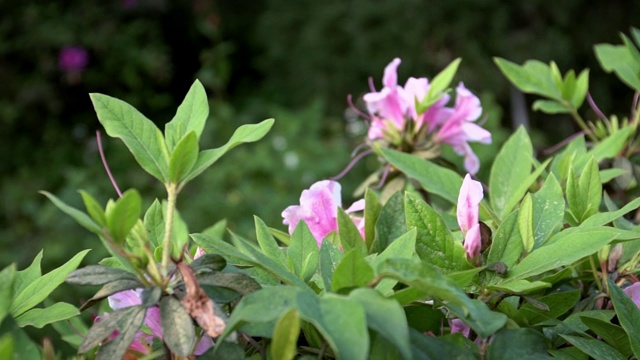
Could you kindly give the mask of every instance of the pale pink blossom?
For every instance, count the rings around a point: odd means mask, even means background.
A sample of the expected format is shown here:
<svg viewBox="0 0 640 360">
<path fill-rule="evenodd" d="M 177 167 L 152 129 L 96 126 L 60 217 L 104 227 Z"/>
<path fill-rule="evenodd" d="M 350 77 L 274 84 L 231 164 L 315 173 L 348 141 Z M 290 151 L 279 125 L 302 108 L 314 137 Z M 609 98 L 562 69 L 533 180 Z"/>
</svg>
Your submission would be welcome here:
<svg viewBox="0 0 640 360">
<path fill-rule="evenodd" d="M 122 291 L 108 297 L 109 306 L 114 310 L 142 304 L 142 289 Z M 161 324 L 160 309 L 156 306 L 147 308 L 144 323 L 149 329 L 152 334 L 152 337 L 163 339 L 163 334 Z M 213 340 L 208 336 L 203 336 L 196 347 L 194 354 L 197 355 L 201 355 L 214 345 Z M 152 343 L 147 335 L 140 331 L 136 336 L 136 339 L 141 338 L 146 338 L 148 343 Z"/>
<path fill-rule="evenodd" d="M 633 301 L 640 309 L 640 282 L 637 282 L 624 289 L 624 291 Z"/>
<path fill-rule="evenodd" d="M 464 237 L 464 247 L 468 257 L 471 261 L 480 255 L 481 245 L 481 238 L 479 220 L 479 205 L 483 197 L 483 190 L 482 185 L 479 181 L 472 180 L 468 173 L 464 179 L 459 194 L 457 208 L 457 218 L 460 229 Z"/>
<path fill-rule="evenodd" d="M 341 190 L 341 185 L 337 182 L 330 180 L 325 180 L 314 183 L 309 189 L 303 190 L 300 199 L 300 205 L 293 205 L 288 207 L 282 212 L 283 224 L 288 226 L 289 233 L 292 234 L 300 220 L 306 223 L 318 244 L 319 247 L 324 239 L 330 232 L 338 230 L 338 224 L 337 219 L 338 211 L 338 207 L 342 207 Z M 355 203 L 344 212 L 350 213 L 364 210 L 364 200 L 360 200 Z M 364 219 L 357 217 L 352 217 L 362 236 L 364 237 Z"/>
<path fill-rule="evenodd" d="M 382 138 L 385 135 L 383 131 L 387 129 L 387 124 L 393 125 L 397 130 L 402 131 L 405 125 L 405 116 L 409 105 L 405 102 L 406 97 L 405 90 L 397 84 L 397 69 L 401 62 L 400 58 L 396 58 L 386 66 L 383 77 L 383 87 L 379 92 L 372 88 L 370 93 L 365 94 L 363 98 L 371 115 L 371 126 L 368 135 L 370 139 Z"/>
</svg>

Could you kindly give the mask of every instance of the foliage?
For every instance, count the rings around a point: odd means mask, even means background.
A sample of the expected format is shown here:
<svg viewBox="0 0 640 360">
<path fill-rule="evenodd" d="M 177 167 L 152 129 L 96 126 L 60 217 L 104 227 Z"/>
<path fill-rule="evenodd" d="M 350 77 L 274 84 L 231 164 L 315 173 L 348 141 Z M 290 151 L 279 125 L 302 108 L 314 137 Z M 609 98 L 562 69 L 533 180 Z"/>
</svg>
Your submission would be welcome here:
<svg viewBox="0 0 640 360">
<path fill-rule="evenodd" d="M 224 220 L 194 234 L 178 210 L 178 199 L 192 182 L 236 146 L 261 140 L 274 125 L 274 119 L 239 126 L 222 146 L 205 150 L 209 101 L 203 85 L 196 79 L 164 131 L 129 103 L 97 92 L 90 95 L 97 117 L 109 136 L 120 139 L 141 168 L 165 188 L 166 196 L 144 201 L 145 189 L 130 188 L 122 193 L 114 179 L 110 179 L 119 198 L 101 202 L 88 191 L 80 191 L 81 209 L 48 192 L 42 193 L 57 207 L 98 238 L 109 255 L 97 263 L 75 270 L 89 250 L 82 251 L 62 266 L 42 276 L 39 254 L 28 268 L 18 273 L 14 264 L 1 271 L 0 354 L 19 358 L 39 352 L 19 327 L 47 325 L 77 315 L 74 305 L 44 301 L 65 277 L 68 284 L 100 287 L 80 310 L 107 302 L 112 311 L 100 314 L 81 336 L 66 339 L 86 358 L 184 358 L 224 355 L 231 358 L 434 358 L 441 357 L 498 359 L 515 355 L 527 358 L 571 357 L 616 358 L 640 357 L 640 341 L 635 324 L 640 318 L 637 270 L 640 254 L 638 225 L 627 214 L 638 211 L 640 200 L 627 201 L 636 191 L 637 182 L 614 183 L 635 167 L 636 125 L 640 108 L 636 101 L 628 121 L 607 117 L 585 122 L 579 112 L 589 87 L 589 71 L 561 73 L 554 62 L 526 61 L 523 66 L 496 58 L 497 67 L 521 90 L 548 98 L 534 103 L 534 110 L 569 114 L 584 130 L 550 158 L 537 158 L 529 133 L 522 126 L 509 136 L 490 164 L 484 184 L 458 172 L 462 167 L 448 159 L 464 156 L 464 168 L 475 174 L 467 160 L 479 161 L 467 141 L 490 142 L 485 130 L 474 124 L 482 110 L 478 98 L 461 84 L 456 88 L 454 107 L 446 107 L 460 60 L 456 60 L 430 81 L 420 88 L 397 86 L 397 58 L 386 68 L 381 91 L 372 90 L 365 101 L 372 128 L 378 119 L 382 132 L 365 139 L 366 153 L 376 154 L 380 167 L 373 172 L 380 187 L 373 188 L 371 178 L 362 185 L 363 200 L 344 210 L 335 180 L 320 181 L 301 193 L 299 206 L 295 204 L 282 212 L 289 233 L 270 227 L 259 217 L 254 217 L 255 241 L 228 229 Z M 635 90 L 634 69 L 640 60 L 635 45 L 623 36 L 624 47 L 600 45 L 595 49 L 605 70 L 613 72 Z M 76 49 L 70 49 L 67 68 L 76 71 L 84 56 Z M 55 357 L 55 351 L 44 341 L 43 357 Z M 450 145 L 453 153 L 441 154 L 440 144 Z M 629 53 L 613 62 L 611 54 Z M 330 231 L 318 234 L 317 225 Z M 403 95 L 413 89 L 409 102 Z"/>
</svg>

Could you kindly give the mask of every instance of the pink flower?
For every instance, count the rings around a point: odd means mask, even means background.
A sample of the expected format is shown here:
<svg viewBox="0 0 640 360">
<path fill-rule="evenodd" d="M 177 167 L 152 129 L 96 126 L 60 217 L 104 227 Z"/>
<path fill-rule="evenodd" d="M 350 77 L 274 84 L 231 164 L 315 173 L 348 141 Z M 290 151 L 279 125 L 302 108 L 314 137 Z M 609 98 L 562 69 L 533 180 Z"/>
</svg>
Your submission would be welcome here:
<svg viewBox="0 0 640 360">
<path fill-rule="evenodd" d="M 468 173 L 464 179 L 460 191 L 457 206 L 457 218 L 459 226 L 464 237 L 464 246 L 467 253 L 467 257 L 471 260 L 476 258 L 480 255 L 481 245 L 481 238 L 479 222 L 479 206 L 480 202 L 483 198 L 483 190 L 482 185 L 479 181 L 472 180 Z"/>
<path fill-rule="evenodd" d="M 405 125 L 405 115 L 407 111 L 408 105 L 405 100 L 406 96 L 404 89 L 397 85 L 397 69 L 401 62 L 400 58 L 395 58 L 392 62 L 387 65 L 384 72 L 383 81 L 383 88 L 378 92 L 371 88 L 372 92 L 365 94 L 363 98 L 367 105 L 367 109 L 372 116 L 372 123 L 368 135 L 371 140 L 384 137 L 383 131 L 387 129 L 387 124 L 393 125 L 397 130 L 402 131 Z"/>
<path fill-rule="evenodd" d="M 338 224 L 337 219 L 338 207 L 342 207 L 341 192 L 341 187 L 339 183 L 331 180 L 324 180 L 315 183 L 308 189 L 303 191 L 300 198 L 300 205 L 293 205 L 288 207 L 282 212 L 283 224 L 288 226 L 289 233 L 292 234 L 300 220 L 306 223 L 320 247 L 323 240 L 330 232 L 338 230 Z M 364 200 L 359 200 L 345 211 L 348 213 L 364 210 Z M 362 218 L 352 217 L 362 236 L 364 237 L 364 221 Z"/>
<path fill-rule="evenodd" d="M 142 289 L 137 289 L 135 290 L 126 290 L 115 294 L 108 297 L 109 306 L 114 310 L 142 304 L 141 293 L 142 295 Z M 151 339 L 147 339 L 147 343 L 151 343 L 153 337 L 163 339 L 163 334 L 161 324 L 160 311 L 159 307 L 155 306 L 153 307 L 147 308 L 144 324 L 148 327 L 152 334 Z M 213 340 L 207 336 L 203 336 L 197 346 L 194 353 L 196 355 L 201 355 L 214 345 Z M 140 331 L 136 336 L 136 339 L 143 338 L 147 335 Z M 138 346 L 135 341 L 132 345 Z"/>
<path fill-rule="evenodd" d="M 640 282 L 637 282 L 624 289 L 624 291 L 633 301 L 640 309 Z"/>
<path fill-rule="evenodd" d="M 60 70 L 67 72 L 78 72 L 83 70 L 86 66 L 88 62 L 88 54 L 86 50 L 81 47 L 69 46 L 70 47 L 65 47 L 60 50 L 58 61 L 58 66 Z"/>
<path fill-rule="evenodd" d="M 448 119 L 443 122 L 442 126 L 435 135 L 435 139 L 439 142 L 450 144 L 456 153 L 465 157 L 465 167 L 469 173 L 474 174 L 479 170 L 479 163 L 477 158 L 468 144 L 468 142 L 479 142 L 487 144 L 491 143 L 491 133 L 474 123 L 478 119 L 482 112 L 482 110 L 479 99 L 460 83 L 456 90 L 456 99 L 455 106 Z"/>
</svg>

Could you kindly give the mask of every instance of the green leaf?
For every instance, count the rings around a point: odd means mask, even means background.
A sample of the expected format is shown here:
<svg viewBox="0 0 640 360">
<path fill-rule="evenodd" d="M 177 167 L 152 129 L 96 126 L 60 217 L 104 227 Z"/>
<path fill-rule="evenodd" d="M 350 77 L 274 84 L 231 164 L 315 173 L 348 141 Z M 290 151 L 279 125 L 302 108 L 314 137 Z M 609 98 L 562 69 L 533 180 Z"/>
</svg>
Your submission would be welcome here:
<svg viewBox="0 0 640 360">
<path fill-rule="evenodd" d="M 16 279 L 16 268 L 15 264 L 11 264 L 3 269 L 0 273 L 0 324 L 9 312 L 12 302 L 14 291 L 14 282 Z"/>
<path fill-rule="evenodd" d="M 609 73 L 614 72 L 621 81 L 636 91 L 640 91 L 640 63 L 635 60 L 627 47 L 608 44 L 599 44 L 594 46 L 595 54 L 603 69 Z"/>
<path fill-rule="evenodd" d="M 165 227 L 163 208 L 161 202 L 156 198 L 152 204 L 146 212 L 144 216 L 144 226 L 147 231 L 149 240 L 150 240 L 154 247 L 160 246 L 164 237 Z"/>
<path fill-rule="evenodd" d="M 91 249 L 87 249 L 80 252 L 63 265 L 38 278 L 32 282 L 23 290 L 16 294 L 10 309 L 11 314 L 15 318 L 32 308 L 41 302 L 63 282 L 69 273 L 76 269 L 84 257 Z"/>
<path fill-rule="evenodd" d="M 340 240 L 345 253 L 355 248 L 361 255 L 366 256 L 367 254 L 367 250 L 365 242 L 351 217 L 340 207 L 338 209 L 338 225 Z"/>
<path fill-rule="evenodd" d="M 528 135 L 524 127 L 520 127 L 505 143 L 497 155 L 492 167 L 490 175 L 489 186 L 490 190 L 489 195 L 492 207 L 501 220 L 508 214 L 522 197 L 531 183 L 526 184 L 527 180 L 531 171 L 533 155 L 533 148 Z"/>
<path fill-rule="evenodd" d="M 120 138 L 129 149 L 141 167 L 151 175 L 164 182 L 169 180 L 168 172 L 169 162 L 168 150 L 161 132 L 152 121 L 147 118 L 132 106 L 121 100 L 101 94 L 91 93 L 90 96 L 99 120 L 109 136 Z"/>
<path fill-rule="evenodd" d="M 185 357 L 189 355 L 196 339 L 191 317 L 179 300 L 170 296 L 164 296 L 160 303 L 160 310 L 161 324 L 163 332 L 163 338 L 165 343 L 171 351 L 177 355 Z"/>
<path fill-rule="evenodd" d="M 333 282 L 333 278 L 335 270 L 344 257 L 343 253 L 334 245 L 328 241 L 323 241 L 319 253 L 319 268 L 320 274 L 323 280 L 325 291 L 329 291 Z"/>
<path fill-rule="evenodd" d="M 114 206 L 110 208 L 107 208 L 106 216 L 107 228 L 114 242 L 121 244 L 124 242 L 127 236 L 139 219 L 141 213 L 142 203 L 141 197 L 135 188 L 127 191 L 116 201 Z"/>
<path fill-rule="evenodd" d="M 428 192 L 440 196 L 452 204 L 456 204 L 460 188 L 462 184 L 462 178 L 455 171 L 442 167 L 431 162 L 413 155 L 388 149 L 381 149 L 383 155 L 387 161 L 407 176 L 418 181 L 423 188 Z"/>
<path fill-rule="evenodd" d="M 358 302 L 331 294 L 327 294 L 327 296 L 321 299 L 319 307 L 319 316 L 305 316 L 307 320 L 314 324 L 329 343 L 339 359 L 346 359 L 363 360 L 367 358 L 369 346 L 369 335 L 367 329 L 366 315 L 364 309 Z"/>
<path fill-rule="evenodd" d="M 32 326 L 37 328 L 41 328 L 46 325 L 55 322 L 65 320 L 80 314 L 79 309 L 69 303 L 59 302 L 45 308 L 35 308 L 28 310 L 16 318 L 16 321 L 19 327 Z"/>
<path fill-rule="evenodd" d="M 282 265 L 286 264 L 286 260 L 284 255 L 282 251 L 275 240 L 266 224 L 262 220 L 256 216 L 254 216 L 254 222 L 256 230 L 256 236 L 258 243 L 260 247 L 264 253 L 266 255 L 274 261 Z"/>
<path fill-rule="evenodd" d="M 581 223 L 591 216 L 598 212 L 600 206 L 602 193 L 602 185 L 600 181 L 598 165 L 595 159 L 592 157 L 583 170 L 579 177 L 574 174 L 570 174 L 566 187 L 567 201 L 570 212 L 577 224 Z"/>
<path fill-rule="evenodd" d="M 5 334 L 1 336 L 0 337 L 0 358 L 7 359 L 13 359 L 14 357 L 14 340 L 12 335 L 10 334 Z"/>
<path fill-rule="evenodd" d="M 409 340 L 409 330 L 405 314 L 402 306 L 396 301 L 385 298 L 378 291 L 368 288 L 359 288 L 349 293 L 349 298 L 355 300 L 364 308 L 367 320 L 367 326 L 377 332 L 388 340 L 392 344 L 396 346 L 404 359 L 411 359 L 411 348 Z"/>
<path fill-rule="evenodd" d="M 603 342 L 598 340 L 575 336 L 560 334 L 560 336 L 595 360 L 623 360 L 628 359 L 622 355 L 619 351 Z"/>
<path fill-rule="evenodd" d="M 230 289 L 239 294 L 243 295 L 247 295 L 259 290 L 262 287 L 253 278 L 245 274 L 241 273 L 212 272 L 199 275 L 197 277 L 198 282 L 202 287 L 212 286 Z"/>
<path fill-rule="evenodd" d="M 73 271 L 66 279 L 67 282 L 75 285 L 103 285 L 110 282 L 118 280 L 127 280 L 138 281 L 136 275 L 127 271 L 120 269 L 108 267 L 101 265 L 90 265 L 83 268 Z"/>
<path fill-rule="evenodd" d="M 165 134 L 167 146 L 171 152 L 180 140 L 187 134 L 193 131 L 196 136 L 196 143 L 200 136 L 204 128 L 209 112 L 208 99 L 204 88 L 199 80 L 195 80 L 173 118 L 170 122 L 165 125 Z"/>
<path fill-rule="evenodd" d="M 500 360 L 515 359 L 528 360 L 551 359 L 547 352 L 547 346 L 545 338 L 541 333 L 532 329 L 521 328 L 519 329 L 504 329 L 498 332 L 493 339 L 486 355 L 486 360 Z"/>
<path fill-rule="evenodd" d="M 225 145 L 215 149 L 210 149 L 201 151 L 195 164 L 187 177 L 183 179 L 183 182 L 188 182 L 200 174 L 214 163 L 227 152 L 239 145 L 245 143 L 249 143 L 258 141 L 268 133 L 274 123 L 274 119 L 267 119 L 258 124 L 243 125 L 239 127 Z"/>
<path fill-rule="evenodd" d="M 234 247 L 221 239 L 203 234 L 190 234 L 191 237 L 197 245 L 203 248 L 208 253 L 218 254 L 224 257 L 228 264 L 243 266 L 251 265 L 253 262 L 252 258 L 244 254 Z"/>
<path fill-rule="evenodd" d="M 82 311 L 96 304 L 103 299 L 116 293 L 127 290 L 136 289 L 144 286 L 138 280 L 124 279 L 120 279 L 122 280 L 117 280 L 107 283 L 90 299 L 81 306 L 80 310 Z"/>
<path fill-rule="evenodd" d="M 429 90 L 424 99 L 418 99 L 420 102 L 418 106 L 418 113 L 422 113 L 430 106 L 439 100 L 442 96 L 444 92 L 449 86 L 458 69 L 461 59 L 457 58 L 451 62 L 448 66 L 433 78 L 430 84 Z"/>
<path fill-rule="evenodd" d="M 524 304 L 519 310 L 519 313 L 527 319 L 529 325 L 534 325 L 546 321 L 557 318 L 573 308 L 580 298 L 580 293 L 577 289 L 575 290 L 556 292 L 535 299 L 537 301 L 547 305 L 548 310 L 542 310 L 529 303 Z"/>
<path fill-rule="evenodd" d="M 371 263 L 374 268 L 376 268 L 387 259 L 398 258 L 411 259 L 415 253 L 417 234 L 417 229 L 412 229 L 392 241 L 386 249 L 376 256 Z"/>
<path fill-rule="evenodd" d="M 221 256 L 216 254 L 204 254 L 193 261 L 193 262 L 188 265 L 197 273 L 215 271 L 213 272 L 222 271 L 226 267 L 226 263 L 225 259 Z"/>
<path fill-rule="evenodd" d="M 555 100 L 536 100 L 532 105 L 532 111 L 539 111 L 543 112 L 547 114 L 557 114 L 570 113 L 571 109 L 559 102 Z"/>
<path fill-rule="evenodd" d="M 297 352 L 297 343 L 300 331 L 300 320 L 298 312 L 293 308 L 282 315 L 278 320 L 275 326 L 272 343 L 270 348 L 272 358 L 275 359 L 290 360 L 294 358 Z"/>
<path fill-rule="evenodd" d="M 531 60 L 527 61 L 521 66 L 507 60 L 495 56 L 494 61 L 503 74 L 509 79 L 509 81 L 523 92 L 545 96 L 552 99 L 561 100 L 562 98 L 560 90 L 556 85 L 550 68 L 548 65 L 536 60 Z"/>
<path fill-rule="evenodd" d="M 319 263 L 319 252 L 318 245 L 313 235 L 308 228 L 307 224 L 303 221 L 299 221 L 291 237 L 291 243 L 287 250 L 287 265 L 289 269 L 301 279 L 306 282 L 310 280 L 317 268 Z"/>
<path fill-rule="evenodd" d="M 374 278 L 374 271 L 361 254 L 356 248 L 345 254 L 345 255 L 341 262 L 337 266 L 333 275 L 332 286 L 333 291 L 337 292 L 342 289 L 350 289 L 356 287 L 364 287 Z"/>
<path fill-rule="evenodd" d="M 106 216 L 104 210 L 101 205 L 97 201 L 97 200 L 88 193 L 82 190 L 79 190 L 88 213 L 95 222 L 104 228 L 106 225 Z"/>
<path fill-rule="evenodd" d="M 596 214 L 592 216 L 583 222 L 580 226 L 582 228 L 599 226 L 607 224 L 640 207 L 640 198 L 636 198 L 630 202 L 620 209 L 615 211 L 605 212 Z"/>
<path fill-rule="evenodd" d="M 533 205 L 533 230 L 535 241 L 533 248 L 537 248 L 541 246 L 546 242 L 548 238 L 560 229 L 562 225 L 565 208 L 565 202 L 561 186 L 554 175 L 550 174 L 546 179 L 539 191 L 532 195 Z"/>
<path fill-rule="evenodd" d="M 43 191 L 39 192 L 44 195 L 57 207 L 66 214 L 72 217 L 77 222 L 86 229 L 98 235 L 102 235 L 102 228 L 90 217 L 85 213 L 75 208 L 68 205 L 49 192 Z"/>
<path fill-rule="evenodd" d="M 484 303 L 478 300 L 473 300 L 453 281 L 438 271 L 436 267 L 425 262 L 417 262 L 406 259 L 389 259 L 379 266 L 379 275 L 392 278 L 443 301 L 446 307 L 466 323 L 480 336 L 485 338 L 491 335 L 504 326 L 508 319 L 504 314 L 490 311 Z"/>
<path fill-rule="evenodd" d="M 175 183 L 180 183 L 189 173 L 197 161 L 199 152 L 198 138 L 195 132 L 191 131 L 184 136 L 177 144 L 171 154 L 169 165 L 169 181 Z"/>
<path fill-rule="evenodd" d="M 530 282 L 526 280 L 520 280 L 507 281 L 506 282 L 494 285 L 489 285 L 486 287 L 493 290 L 497 290 L 513 294 L 526 294 L 537 291 L 547 288 L 551 287 L 551 284 L 546 282 L 540 281 L 536 281 Z"/>
<path fill-rule="evenodd" d="M 40 277 L 41 277 L 41 262 L 43 255 L 43 250 L 40 251 L 34 258 L 31 264 L 27 268 L 23 270 L 17 271 L 13 285 L 13 293 L 16 294 L 23 290 L 34 281 Z"/>
<path fill-rule="evenodd" d="M 460 241 L 455 239 L 438 213 L 434 210 L 425 202 L 416 195 L 411 193 L 405 193 L 405 201 L 406 221 L 408 229 L 417 229 L 416 252 L 421 259 L 437 267 L 442 271 L 446 273 L 448 272 L 459 271 L 471 268 L 471 266 L 467 260 L 465 250 Z"/>
<path fill-rule="evenodd" d="M 526 253 L 530 253 L 534 246 L 535 240 L 532 226 L 533 224 L 533 204 L 532 199 L 530 194 L 526 194 L 520 206 L 518 214 L 518 228 L 523 242 L 523 246 Z"/>
<path fill-rule="evenodd" d="M 588 317 L 584 317 L 580 320 L 586 325 L 598 336 L 614 348 L 618 350 L 626 359 L 633 354 L 630 343 L 629 338 L 623 328 L 617 325 L 612 324 L 609 322 L 594 318 Z"/>
<path fill-rule="evenodd" d="M 611 280 L 607 279 L 611 298 L 620 324 L 627 333 L 633 352 L 636 357 L 640 357 L 640 333 L 637 328 L 638 324 L 640 324 L 640 310 L 631 298 L 625 294 L 623 290 L 619 287 Z"/>
<path fill-rule="evenodd" d="M 620 129 L 598 143 L 590 150 L 586 154 L 586 156 L 582 157 L 582 161 L 577 162 L 575 169 L 578 172 L 582 171 L 584 165 L 589 161 L 592 155 L 596 162 L 597 163 L 601 162 L 602 160 L 616 158 L 627 144 L 627 140 L 631 135 L 633 131 L 633 127 L 626 127 L 621 129 Z"/>
<path fill-rule="evenodd" d="M 568 235 L 561 232 L 550 239 L 548 244 L 541 247 L 533 251 L 519 263 L 510 269 L 508 279 L 522 279 L 541 274 L 547 271 L 558 269 L 562 266 L 569 265 L 598 251 L 599 249 L 613 241 L 618 235 L 617 231 L 612 228 L 598 227 L 590 228 L 586 231 L 578 231 L 572 232 Z"/>
<path fill-rule="evenodd" d="M 586 97 L 588 91 L 589 83 L 589 69 L 584 69 L 578 76 L 576 81 L 574 90 L 571 97 L 568 99 L 574 108 L 577 109 L 582 105 Z"/>
<path fill-rule="evenodd" d="M 488 253 L 487 263 L 490 264 L 501 262 L 505 264 L 509 268 L 516 264 L 520 257 L 523 251 L 523 245 L 517 224 L 518 214 L 518 210 L 515 210 L 505 218 L 493 237 L 493 241 Z M 496 280 L 495 275 L 492 280 Z"/>
<path fill-rule="evenodd" d="M 365 224 L 365 242 L 367 249 L 372 249 L 372 245 L 374 241 L 376 234 L 376 224 L 382 209 L 382 205 L 380 204 L 378 196 L 375 192 L 369 188 L 365 192 L 365 208 L 364 212 Z"/>
<path fill-rule="evenodd" d="M 407 231 L 404 207 L 404 197 L 402 192 L 396 192 L 389 198 L 387 202 L 382 208 L 375 224 L 375 237 L 371 246 L 370 251 L 372 253 L 377 253 L 381 252 L 388 247 L 391 241 L 405 233 Z"/>
<path fill-rule="evenodd" d="M 413 359 L 423 359 L 434 360 L 445 359 L 468 360 L 475 360 L 479 358 L 477 348 L 475 352 L 468 346 L 458 344 L 451 341 L 447 341 L 444 337 L 436 337 L 422 333 L 411 328 L 410 333 L 410 339 L 412 346 Z"/>
</svg>

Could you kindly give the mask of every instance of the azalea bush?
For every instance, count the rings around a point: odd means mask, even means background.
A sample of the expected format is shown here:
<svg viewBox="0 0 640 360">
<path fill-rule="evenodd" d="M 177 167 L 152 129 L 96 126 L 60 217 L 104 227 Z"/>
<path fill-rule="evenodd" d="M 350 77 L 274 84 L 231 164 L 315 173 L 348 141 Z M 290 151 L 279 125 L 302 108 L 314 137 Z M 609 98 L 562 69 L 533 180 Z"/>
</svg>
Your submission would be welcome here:
<svg viewBox="0 0 640 360">
<path fill-rule="evenodd" d="M 108 154 L 101 152 L 105 168 L 119 197 L 102 204 L 86 191 L 79 191 L 85 208 L 73 208 L 51 193 L 43 192 L 56 206 L 93 234 L 110 255 L 98 263 L 77 269 L 87 250 L 43 276 L 40 269 L 41 253 L 25 271 L 9 266 L 0 272 L 0 313 L 6 333 L 0 340 L 2 358 L 26 353 L 54 357 L 56 347 L 46 342 L 42 350 L 25 340 L 20 328 L 53 323 L 82 357 L 99 359 L 144 358 L 304 359 L 311 358 L 366 359 L 423 359 L 438 358 L 505 359 L 520 358 L 623 359 L 640 357 L 640 287 L 639 283 L 640 237 L 636 217 L 640 203 L 637 194 L 637 125 L 640 112 L 640 31 L 633 29 L 630 37 L 622 35 L 623 45 L 597 44 L 595 52 L 605 71 L 615 73 L 635 94 L 630 115 L 606 117 L 589 94 L 589 71 L 561 73 L 556 64 L 529 61 L 521 65 L 496 57 L 495 62 L 509 80 L 522 91 L 544 97 L 533 102 L 533 110 L 570 115 L 582 131 L 556 147 L 551 155 L 538 157 L 526 129 L 518 127 L 495 155 L 487 179 L 476 177 L 482 165 L 469 143 L 491 144 L 492 134 L 483 127 L 483 107 L 478 97 L 462 83 L 452 85 L 460 59 L 432 77 L 411 77 L 401 86 L 396 72 L 402 60 L 393 58 L 384 70 L 380 90 L 371 82 L 371 91 L 363 96 L 361 109 L 351 104 L 369 126 L 365 139 L 343 173 L 331 179 L 322 179 L 300 192 L 299 202 L 282 210 L 282 224 L 269 225 L 255 216 L 255 238 L 248 239 L 226 229 L 224 220 L 194 234 L 180 215 L 181 191 L 234 147 L 262 139 L 274 125 L 274 119 L 239 127 L 225 144 L 203 151 L 200 139 L 210 113 L 202 83 L 195 81 L 164 132 L 127 102 L 102 94 L 90 94 L 98 119 L 109 136 L 120 139 L 147 173 L 165 186 L 165 199 L 146 199 L 135 189 L 121 191 L 108 166 Z M 346 207 L 338 179 L 366 156 L 376 156 L 380 169 L 363 181 L 357 200 Z M 40 303 L 64 280 L 75 285 L 96 287 L 95 295 L 80 304 Z M 94 311 L 92 325 L 76 321 L 79 310 Z M 585 101 L 597 117 L 584 119 Z"/>
</svg>

